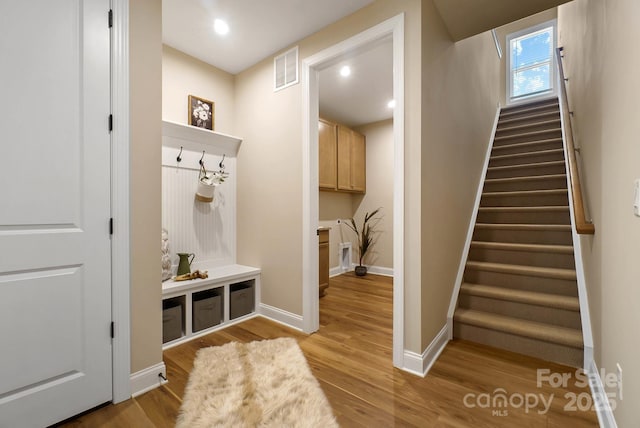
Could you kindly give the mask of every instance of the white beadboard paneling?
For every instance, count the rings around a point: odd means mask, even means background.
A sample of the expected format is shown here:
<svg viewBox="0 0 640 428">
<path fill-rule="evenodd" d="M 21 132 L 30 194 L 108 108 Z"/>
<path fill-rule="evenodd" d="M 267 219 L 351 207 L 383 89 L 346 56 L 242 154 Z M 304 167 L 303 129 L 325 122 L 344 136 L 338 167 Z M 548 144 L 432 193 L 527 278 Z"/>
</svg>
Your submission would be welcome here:
<svg viewBox="0 0 640 428">
<path fill-rule="evenodd" d="M 175 271 L 178 261 L 177 252 L 193 253 L 196 255 L 191 270 L 211 268 L 235 263 L 236 245 L 236 162 L 235 153 L 231 156 L 227 155 L 224 160 L 225 170 L 229 173 L 229 177 L 215 189 L 214 201 L 210 203 L 198 202 L 195 197 L 199 173 L 197 161 L 202 154 L 184 149 L 182 155 L 183 161 L 178 164 L 175 160 L 177 153 L 175 148 L 163 147 L 163 158 L 168 159 L 172 157 L 176 166 L 168 166 L 164 161 L 162 168 L 162 224 L 169 232 L 169 244 Z M 222 156 L 206 153 L 205 164 L 209 171 L 217 169 Z"/>
</svg>

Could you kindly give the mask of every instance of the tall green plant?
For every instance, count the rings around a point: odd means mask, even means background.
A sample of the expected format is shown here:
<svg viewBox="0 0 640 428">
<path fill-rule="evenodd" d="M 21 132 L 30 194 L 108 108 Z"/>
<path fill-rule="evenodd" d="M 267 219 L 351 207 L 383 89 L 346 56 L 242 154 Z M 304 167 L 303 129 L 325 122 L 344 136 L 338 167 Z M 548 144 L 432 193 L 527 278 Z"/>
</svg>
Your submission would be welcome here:
<svg viewBox="0 0 640 428">
<path fill-rule="evenodd" d="M 355 233 L 358 241 L 359 261 L 359 265 L 362 266 L 364 258 L 373 244 L 374 240 L 375 226 L 380 217 L 375 217 L 381 209 L 381 207 L 370 213 L 366 212 L 360 229 L 353 218 L 344 223 Z"/>
</svg>

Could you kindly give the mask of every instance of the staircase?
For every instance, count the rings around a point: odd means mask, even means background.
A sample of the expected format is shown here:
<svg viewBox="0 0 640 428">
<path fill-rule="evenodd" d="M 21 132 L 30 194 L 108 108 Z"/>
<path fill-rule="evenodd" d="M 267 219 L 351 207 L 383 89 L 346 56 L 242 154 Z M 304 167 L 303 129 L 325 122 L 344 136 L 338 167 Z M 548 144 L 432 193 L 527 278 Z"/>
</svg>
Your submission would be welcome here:
<svg viewBox="0 0 640 428">
<path fill-rule="evenodd" d="M 454 318 L 454 337 L 472 341 L 577 367 L 583 366 L 583 343 L 569 209 L 567 184 L 558 100 L 554 99 L 503 109 L 500 115 L 477 218 Z"/>
</svg>

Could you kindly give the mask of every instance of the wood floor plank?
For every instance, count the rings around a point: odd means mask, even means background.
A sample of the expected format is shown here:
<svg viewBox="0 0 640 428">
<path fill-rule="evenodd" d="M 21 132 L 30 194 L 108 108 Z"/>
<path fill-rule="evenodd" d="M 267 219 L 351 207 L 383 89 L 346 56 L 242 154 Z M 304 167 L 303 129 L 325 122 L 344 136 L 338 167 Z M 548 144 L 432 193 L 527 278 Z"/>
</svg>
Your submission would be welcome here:
<svg viewBox="0 0 640 428">
<path fill-rule="evenodd" d="M 80 426 L 103 426 L 107 428 L 125 426 L 158 427 L 171 426 L 178 411 L 179 397 L 183 396 L 196 353 L 201 348 L 220 345 L 233 341 L 245 342 L 293 336 L 298 342 L 312 371 L 328 399 L 341 427 L 444 427 L 448 428 L 543 427 L 598 427 L 594 411 L 566 412 L 566 393 L 589 393 L 588 389 L 571 382 L 561 388 L 554 388 L 547 384 L 537 385 L 538 369 L 545 369 L 552 373 L 570 373 L 576 369 L 460 340 L 450 342 L 424 379 L 392 367 L 392 332 L 393 286 L 391 278 L 368 274 L 364 279 L 347 273 L 331 279 L 327 293 L 320 301 L 320 330 L 310 336 L 259 316 L 167 350 L 163 353 L 169 382 L 160 389 L 152 391 L 126 403 L 101 409 L 88 416 L 100 423 L 86 424 L 84 415 Z M 519 406 L 495 409 L 481 405 L 480 396 L 492 399 L 501 388 L 511 395 L 541 394 L 547 398 L 554 395 L 549 408 L 539 403 L 529 409 Z M 128 425 L 121 424 L 125 416 Z"/>
</svg>

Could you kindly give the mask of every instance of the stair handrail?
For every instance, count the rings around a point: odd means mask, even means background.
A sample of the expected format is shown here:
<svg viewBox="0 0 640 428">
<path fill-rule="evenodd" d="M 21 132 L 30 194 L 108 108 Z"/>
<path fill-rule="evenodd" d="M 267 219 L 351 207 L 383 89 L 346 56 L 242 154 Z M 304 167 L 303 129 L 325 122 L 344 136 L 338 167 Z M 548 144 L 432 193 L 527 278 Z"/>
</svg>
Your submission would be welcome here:
<svg viewBox="0 0 640 428">
<path fill-rule="evenodd" d="M 594 224 L 586 219 L 585 207 L 577 160 L 575 155 L 576 149 L 574 143 L 573 132 L 571 120 L 571 112 L 569 108 L 565 76 L 562 61 L 562 57 L 563 46 L 556 49 L 557 64 L 559 76 L 561 96 L 560 97 L 560 108 L 566 130 L 565 134 L 568 165 L 570 182 L 572 191 L 572 197 L 574 209 L 574 218 L 576 230 L 578 234 L 595 234 L 595 229 Z"/>
</svg>

